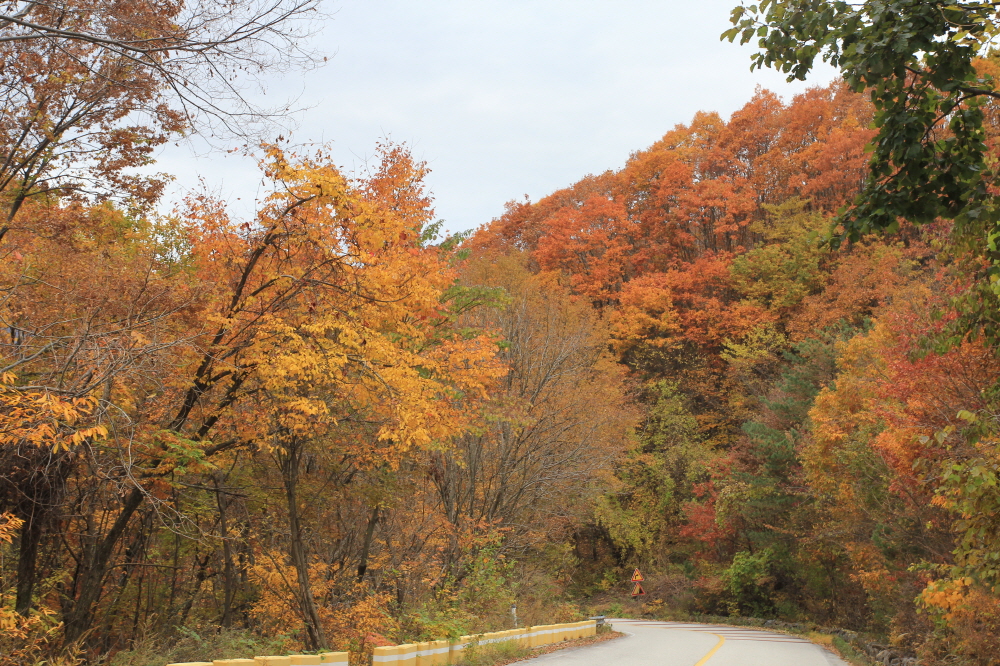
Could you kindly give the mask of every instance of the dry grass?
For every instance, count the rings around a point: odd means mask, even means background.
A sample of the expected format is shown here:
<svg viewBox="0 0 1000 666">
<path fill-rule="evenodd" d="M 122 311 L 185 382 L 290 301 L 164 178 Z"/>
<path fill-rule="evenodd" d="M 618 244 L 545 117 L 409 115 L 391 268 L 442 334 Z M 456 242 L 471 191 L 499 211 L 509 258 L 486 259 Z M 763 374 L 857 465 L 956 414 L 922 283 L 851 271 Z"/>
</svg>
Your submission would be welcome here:
<svg viewBox="0 0 1000 666">
<path fill-rule="evenodd" d="M 105 666 L 162 666 L 166 663 L 231 658 L 241 658 L 262 654 L 286 654 L 291 647 L 285 637 L 261 637 L 247 631 L 228 629 L 214 629 L 199 633 L 187 628 L 181 636 L 168 639 L 150 636 L 138 642 L 131 650 L 120 652 L 104 662 Z"/>
<path fill-rule="evenodd" d="M 492 660 L 487 660 L 487 650 L 475 657 L 482 660 L 463 662 L 462 666 L 503 666 L 560 650 L 571 648 L 583 647 L 622 637 L 626 634 L 615 631 L 607 631 L 595 636 L 579 639 L 564 641 L 535 648 L 518 648 L 509 654 L 504 654 L 499 651 L 492 656 Z M 501 643 L 483 647 L 497 647 L 505 645 Z"/>
</svg>

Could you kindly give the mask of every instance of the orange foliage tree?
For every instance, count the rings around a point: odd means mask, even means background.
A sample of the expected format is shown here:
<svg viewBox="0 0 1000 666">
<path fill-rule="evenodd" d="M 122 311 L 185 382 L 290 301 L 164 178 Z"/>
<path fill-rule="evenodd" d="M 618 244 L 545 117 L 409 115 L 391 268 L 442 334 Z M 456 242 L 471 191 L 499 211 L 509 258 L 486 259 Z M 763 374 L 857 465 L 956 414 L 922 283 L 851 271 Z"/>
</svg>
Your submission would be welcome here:
<svg viewBox="0 0 1000 666">
<path fill-rule="evenodd" d="M 48 459 L 48 475 L 28 502 L 35 514 L 21 531 L 19 582 L 24 613 L 32 604 L 30 582 L 39 580 L 27 530 L 37 528 L 41 537 L 67 528 L 73 535 L 65 550 L 78 564 L 69 583 L 60 592 L 66 642 L 72 643 L 89 630 L 109 584 L 122 588 L 141 581 L 109 578 L 110 569 L 149 538 L 129 525 L 154 525 L 159 516 L 185 520 L 177 507 L 178 493 L 193 475 L 213 474 L 217 461 L 249 447 L 274 451 L 286 473 L 288 502 L 297 507 L 292 461 L 300 445 L 335 447 L 357 467 L 394 466 L 412 449 L 443 447 L 472 423 L 473 406 L 502 372 L 493 338 L 451 331 L 446 294 L 454 279 L 440 250 L 421 246 L 421 233 L 431 214 L 420 184 L 424 172 L 402 148 L 385 146 L 380 170 L 363 181 L 349 181 L 321 156 L 294 161 L 272 147 L 263 168 L 277 188 L 253 222 L 231 221 L 220 205 L 206 198 L 193 198 L 183 216 L 158 228 L 105 207 L 56 202 L 37 208 L 43 219 L 71 226 L 75 233 L 19 234 L 9 237 L 5 280 L 11 285 L 5 304 L 7 365 L 23 379 L 3 389 L 12 419 L 27 419 L 16 401 L 41 401 L 50 408 L 78 404 L 64 445 L 44 422 L 13 429 L 5 448 L 14 456 Z M 64 513 L 66 502 L 98 503 L 99 515 Z M 302 569 L 305 553 L 292 553 Z M 299 589 L 300 600 L 307 609 L 310 599 Z"/>
</svg>

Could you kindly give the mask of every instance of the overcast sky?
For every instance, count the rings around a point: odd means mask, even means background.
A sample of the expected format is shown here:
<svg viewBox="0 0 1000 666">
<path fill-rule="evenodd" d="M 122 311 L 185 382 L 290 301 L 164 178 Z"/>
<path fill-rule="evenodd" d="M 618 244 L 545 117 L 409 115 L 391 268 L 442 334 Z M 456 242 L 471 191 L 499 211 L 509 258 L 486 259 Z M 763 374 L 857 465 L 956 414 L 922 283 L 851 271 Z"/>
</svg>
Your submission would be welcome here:
<svg viewBox="0 0 1000 666">
<path fill-rule="evenodd" d="M 778 72 L 749 72 L 751 48 L 720 41 L 734 0 L 327 0 L 326 10 L 333 15 L 320 29 L 314 45 L 330 57 L 326 65 L 316 71 L 266 82 L 269 101 L 297 95 L 303 108 L 294 137 L 295 143 L 331 142 L 338 164 L 350 171 L 361 165 L 381 136 L 409 144 L 417 158 L 427 161 L 432 171 L 428 183 L 435 197 L 437 215 L 453 231 L 475 228 L 502 213 L 505 201 L 529 195 L 533 201 L 590 173 L 620 168 L 631 152 L 647 147 L 678 123 L 688 123 L 696 110 L 716 111 L 727 117 L 749 100 L 758 84 L 787 98 L 803 90 L 807 84 L 787 84 Z M 237 155 L 205 154 L 183 145 L 161 153 L 159 169 L 179 175 L 168 196 L 173 199 L 202 178 L 209 188 L 229 200 L 234 214 L 249 212 L 261 180 L 252 162 Z M 807 85 L 824 85 L 832 79 L 833 70 L 823 67 Z"/>
</svg>

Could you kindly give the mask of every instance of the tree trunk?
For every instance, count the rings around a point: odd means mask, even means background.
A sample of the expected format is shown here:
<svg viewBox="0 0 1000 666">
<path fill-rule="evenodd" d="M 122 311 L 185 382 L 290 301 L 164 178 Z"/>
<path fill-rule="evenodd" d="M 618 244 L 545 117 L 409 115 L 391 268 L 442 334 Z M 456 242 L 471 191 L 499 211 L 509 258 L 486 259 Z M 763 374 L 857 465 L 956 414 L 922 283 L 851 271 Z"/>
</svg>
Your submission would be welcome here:
<svg viewBox="0 0 1000 666">
<path fill-rule="evenodd" d="M 12 507 L 14 515 L 24 520 L 19 532 L 15 606 L 15 611 L 26 617 L 31 611 L 33 594 L 39 576 L 37 569 L 39 547 L 47 529 L 53 521 L 56 508 L 63 496 L 66 479 L 72 467 L 65 454 L 57 455 L 44 448 L 10 453 L 0 468 L 0 494 L 8 497 L 12 495 L 17 499 Z"/>
<path fill-rule="evenodd" d="M 28 516 L 20 531 L 18 557 L 15 610 L 22 616 L 27 616 L 31 611 L 33 590 L 36 577 L 36 564 L 38 548 L 42 535 L 42 513 L 39 509 Z"/>
<path fill-rule="evenodd" d="M 227 512 L 230 501 L 225 491 L 220 488 L 220 479 L 217 475 L 214 480 L 219 511 L 220 529 L 222 536 L 223 560 L 223 585 L 224 589 L 223 610 L 221 620 L 221 625 L 227 628 L 232 626 L 233 604 L 238 583 L 232 553 L 232 547 L 228 529 Z"/>
<path fill-rule="evenodd" d="M 290 554 L 293 565 L 296 569 L 300 610 L 307 630 L 309 648 L 314 650 L 325 647 L 326 643 L 310 583 L 308 561 L 303 536 L 297 501 L 297 489 L 299 468 L 302 452 L 301 443 L 296 440 L 286 444 L 286 453 L 281 456 L 281 469 L 286 492 L 290 535 Z"/>
<path fill-rule="evenodd" d="M 379 517 L 379 509 L 377 505 L 372 511 L 369 519 L 364 539 L 361 556 L 357 570 L 357 578 L 359 582 L 362 581 L 367 570 L 368 560 L 375 527 Z"/>
<path fill-rule="evenodd" d="M 94 607 L 101 597 L 104 582 L 115 547 L 123 535 L 130 520 L 145 498 L 144 491 L 134 487 L 126 497 L 121 511 L 112 527 L 96 546 L 86 554 L 86 563 L 81 574 L 76 598 L 72 601 L 70 610 L 64 615 L 64 644 L 68 646 L 77 642 L 86 634 L 92 624 Z"/>
</svg>

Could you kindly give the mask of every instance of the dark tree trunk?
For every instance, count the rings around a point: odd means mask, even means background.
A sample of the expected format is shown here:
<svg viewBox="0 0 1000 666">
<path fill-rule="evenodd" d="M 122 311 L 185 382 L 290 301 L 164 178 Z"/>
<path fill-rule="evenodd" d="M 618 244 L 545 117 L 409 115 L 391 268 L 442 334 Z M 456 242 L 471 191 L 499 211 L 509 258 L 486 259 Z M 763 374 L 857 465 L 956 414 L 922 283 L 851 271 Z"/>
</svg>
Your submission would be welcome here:
<svg viewBox="0 0 1000 666">
<path fill-rule="evenodd" d="M 27 616 L 30 612 L 32 605 L 32 599 L 36 577 L 36 566 L 39 544 L 43 534 L 41 510 L 28 516 L 20 531 L 16 590 L 15 611 L 23 616 Z"/>
<path fill-rule="evenodd" d="M 64 494 L 66 479 L 72 467 L 66 454 L 57 455 L 45 448 L 27 446 L 23 447 L 12 447 L 0 455 L 0 511 L 10 511 L 24 522 L 19 530 L 15 606 L 16 613 L 26 616 L 32 611 L 32 600 L 39 577 L 38 570 L 39 549 Z"/>
<path fill-rule="evenodd" d="M 130 520 L 145 498 L 144 491 L 134 487 L 126 496 L 122 509 L 108 533 L 85 555 L 86 562 L 79 576 L 76 597 L 72 601 L 64 617 L 64 645 L 71 645 L 79 641 L 89 630 L 94 618 L 94 607 L 100 599 L 113 552 L 119 541 L 124 534 Z"/>
<path fill-rule="evenodd" d="M 379 508 L 376 506 L 372 511 L 368 521 L 361 554 L 357 570 L 357 578 L 359 582 L 363 579 L 367 569 L 371 545 L 375 528 L 379 518 Z"/>
<path fill-rule="evenodd" d="M 302 453 L 302 444 L 294 440 L 286 445 L 286 451 L 281 457 L 281 469 L 286 492 L 290 537 L 290 556 L 297 575 L 299 605 L 307 631 L 309 648 L 314 650 L 324 647 L 326 643 L 310 583 L 308 560 L 303 537 L 303 530 L 298 509 L 297 494 L 299 470 Z"/>
<path fill-rule="evenodd" d="M 228 530 L 228 508 L 231 501 L 226 493 L 220 486 L 220 479 L 218 475 L 214 480 L 219 513 L 220 529 L 222 536 L 223 562 L 223 610 L 220 622 L 223 627 L 231 627 L 233 620 L 233 605 L 237 588 L 239 584 L 233 559 L 231 539 Z"/>
</svg>

